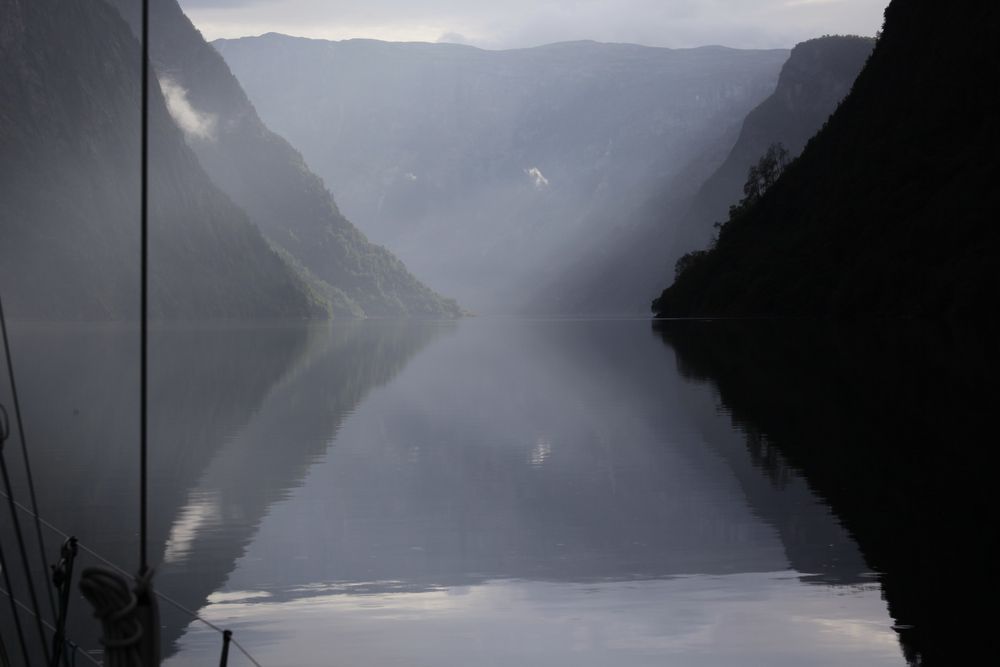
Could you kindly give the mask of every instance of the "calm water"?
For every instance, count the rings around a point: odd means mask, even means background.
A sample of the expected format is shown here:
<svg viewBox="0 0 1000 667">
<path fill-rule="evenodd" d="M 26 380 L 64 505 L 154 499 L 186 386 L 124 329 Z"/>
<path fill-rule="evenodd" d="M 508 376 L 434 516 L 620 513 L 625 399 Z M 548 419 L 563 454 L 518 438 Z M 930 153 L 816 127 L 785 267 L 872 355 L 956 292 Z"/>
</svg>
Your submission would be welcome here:
<svg viewBox="0 0 1000 667">
<path fill-rule="evenodd" d="M 905 665 L 900 639 L 907 626 L 891 617 L 882 590 L 883 577 L 828 506 L 751 420 L 730 405 L 726 388 L 689 348 L 708 339 L 698 332 L 665 333 L 644 322 L 499 322 L 472 320 L 454 324 L 372 322 L 326 326 L 176 327 L 157 331 L 152 342 L 152 534 L 159 589 L 234 634 L 265 665 L 691 665 Z M 64 327 L 18 325 L 13 344 L 43 515 L 130 571 L 136 566 L 135 332 L 117 327 Z M 165 607 L 163 637 L 170 665 L 205 665 L 218 660 L 218 635 Z M 94 649 L 98 632 L 84 600 L 75 598 L 69 632 L 82 644 Z M 757 402 L 789 391 L 762 383 Z M 10 464 L 20 471 L 21 460 L 12 446 Z M 8 614 L 3 633 L 12 651 Z M 8 544 L 9 519 L 0 526 Z"/>
</svg>

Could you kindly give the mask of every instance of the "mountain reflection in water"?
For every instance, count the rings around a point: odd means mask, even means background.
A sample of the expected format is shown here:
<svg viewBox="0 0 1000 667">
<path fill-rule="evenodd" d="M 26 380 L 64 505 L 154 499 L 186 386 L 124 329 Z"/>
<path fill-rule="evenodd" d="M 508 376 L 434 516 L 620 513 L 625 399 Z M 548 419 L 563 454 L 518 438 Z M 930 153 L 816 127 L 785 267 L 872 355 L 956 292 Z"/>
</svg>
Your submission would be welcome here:
<svg viewBox="0 0 1000 667">
<path fill-rule="evenodd" d="M 982 664 L 989 661 L 995 634 L 989 626 L 996 598 L 997 511 L 992 486 L 1000 362 L 996 332 L 991 328 L 908 321 L 844 324 L 778 321 L 685 322 L 664 320 L 653 327 L 676 355 L 682 376 L 712 385 L 735 427 L 745 433 L 746 452 L 777 488 L 801 474 L 857 540 L 867 562 L 876 570 L 908 659 L 912 664 L 937 665 Z M 781 534 L 793 564 L 797 568 L 796 525 L 786 522 Z"/>
<path fill-rule="evenodd" d="M 423 347 L 452 324 L 347 322 L 325 325 L 175 325 L 154 329 L 150 342 L 150 555 L 157 568 L 157 589 L 195 610 L 222 584 L 272 503 L 282 500 L 323 452 L 342 421 L 372 389 L 390 380 Z M 125 569 L 135 570 L 138 490 L 138 334 L 134 328 L 117 325 L 18 324 L 12 334 L 21 397 L 41 510 L 44 517 Z M 68 635 L 85 649 L 96 649 L 99 630 L 86 600 L 73 596 Z M 191 619 L 162 604 L 163 648 L 168 653 Z M 56 554 L 60 539 L 47 535 L 48 550 Z M 25 480 L 16 480 L 19 498 L 26 499 Z M 85 553 L 76 568 L 98 564 Z M 9 616 L 0 616 L 4 628 L 12 626 Z M 5 522 L 0 524 L 4 536 L 11 535 Z M 22 469 L 19 456 L 11 467 Z"/>
<path fill-rule="evenodd" d="M 652 665 L 898 665 L 904 662 L 878 582 L 849 533 L 793 467 L 769 468 L 746 447 L 748 427 L 721 408 L 714 388 L 678 372 L 677 360 L 647 322 L 526 322 L 475 320 L 457 324 L 373 322 L 327 327 L 180 327 L 159 331 L 154 341 L 154 530 L 159 589 L 229 629 L 265 664 L 451 664 Z M 134 384 L 129 332 L 99 329 L 69 335 L 21 327 L 15 349 L 38 371 L 22 390 L 36 444 L 43 514 L 115 560 L 130 565 L 134 558 Z M 165 638 L 173 666 L 217 661 L 219 638 L 165 609 Z M 84 603 L 75 601 L 73 635 L 83 640 L 98 636 Z"/>
</svg>

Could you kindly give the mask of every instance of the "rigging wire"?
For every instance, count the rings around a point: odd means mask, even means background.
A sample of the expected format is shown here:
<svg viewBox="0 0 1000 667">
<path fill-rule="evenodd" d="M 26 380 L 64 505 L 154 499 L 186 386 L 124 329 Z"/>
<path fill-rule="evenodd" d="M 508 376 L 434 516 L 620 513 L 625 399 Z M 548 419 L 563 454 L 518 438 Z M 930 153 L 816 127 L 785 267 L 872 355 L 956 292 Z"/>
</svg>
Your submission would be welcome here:
<svg viewBox="0 0 1000 667">
<path fill-rule="evenodd" d="M 148 559 L 148 333 L 149 308 L 148 269 L 149 249 L 148 218 L 149 172 L 148 168 L 149 136 L 148 122 L 149 112 L 149 0 L 142 0 L 141 53 L 141 165 L 140 208 L 141 228 L 140 237 L 141 253 L 140 292 L 140 504 L 139 575 L 137 581 L 148 581 L 152 575 Z M 41 518 L 32 492 L 33 506 L 31 510 L 14 500 L 9 484 L 5 492 L 0 492 L 9 501 L 15 522 L 17 522 L 15 507 L 34 517 L 39 534 L 41 524 L 68 539 L 68 534 Z M 232 635 L 177 602 L 147 585 L 143 589 L 226 637 Z M 82 543 L 77 542 L 81 549 L 126 577 L 132 577 L 126 571 Z M 230 638 L 231 643 L 255 666 L 261 666 L 239 642 Z M 38 613 L 33 613 L 41 628 L 45 622 Z M 48 663 L 48 652 L 42 629 L 45 654 Z M 24 607 L 9 594 L 12 603 Z M 55 609 L 50 587 L 50 601 Z M 4 341 L 6 346 L 6 328 L 4 328 Z M 32 586 L 31 591 L 34 600 L 34 590 Z"/>
<path fill-rule="evenodd" d="M 171 597 L 159 591 L 153 591 L 154 595 L 161 600 L 221 635 L 225 633 L 224 629 L 193 611 Z M 77 545 L 81 550 L 108 567 L 124 576 L 130 576 L 126 570 L 90 547 L 78 540 Z M 43 526 L 64 539 L 68 539 L 70 535 L 42 517 L 36 517 Z M 255 667 L 262 667 L 261 663 L 256 660 L 236 639 L 232 637 L 231 642 Z M 15 502 L 15 506 L 21 511 L 32 516 L 31 510 L 19 502 Z M 7 497 L 1 489 L 0 496 Z"/>
<path fill-rule="evenodd" d="M 10 667 L 10 662 L 9 657 L 6 650 L 6 645 L 3 638 L 3 634 L 0 634 L 0 667 Z"/>
<path fill-rule="evenodd" d="M 2 298 L 0 295 L 0 330 L 2 334 L 11 395 L 25 469 L 30 502 L 34 511 L 38 515 L 38 504 L 28 450 L 23 421 L 21 414 L 19 395 L 17 389 Z M 45 559 L 46 549 L 41 529 L 36 521 L 35 530 L 44 572 L 47 566 Z M 46 577 L 46 587 L 53 618 L 56 614 L 56 606 L 51 584 Z"/>
<path fill-rule="evenodd" d="M 148 120 L 149 98 L 149 0 L 142 0 L 141 133 L 141 205 L 140 367 L 140 577 L 151 577 L 148 556 L 148 320 L 149 315 L 148 264 L 149 253 L 148 234 L 148 155 L 149 139 Z M 0 465 L 6 492 L 0 491 L 9 504 L 34 610 L 17 600 L 13 594 L 5 559 L 0 548 L 0 570 L 3 576 L 5 587 L 0 589 L 10 600 L 26 666 L 30 662 L 17 608 L 21 608 L 35 618 L 42 641 L 43 653 L 48 664 L 49 656 L 44 626 L 55 632 L 55 628 L 41 616 L 34 584 L 32 579 L 16 508 L 34 517 L 44 572 L 46 564 L 44 540 L 41 529 L 42 524 L 68 539 L 68 535 L 40 517 L 24 432 L 1 299 L 0 301 L 0 320 L 8 371 L 32 506 L 30 510 L 14 499 L 6 463 L 0 448 Z M 155 596 L 223 635 L 233 645 L 255 666 L 261 666 L 240 643 L 231 637 L 232 633 L 219 627 L 171 598 L 150 588 Z M 127 572 L 82 543 L 78 543 L 81 549 L 126 576 L 130 576 Z M 50 605 L 55 615 L 55 603 L 50 582 L 45 578 Z M 84 656 L 96 665 L 103 664 L 84 651 Z M 77 645 L 67 642 L 75 651 Z"/>
<path fill-rule="evenodd" d="M 48 640 L 42 623 L 37 594 L 29 564 L 19 519 L 15 508 L 8 468 L 4 454 L 0 450 L 0 471 L 9 505 L 21 560 L 25 573 L 25 577 L 33 609 L 46 663 L 49 662 Z M 5 577 L 8 569 L 4 567 Z"/>
<path fill-rule="evenodd" d="M 4 353 L 15 418 L 20 442 L 20 448 L 25 469 L 26 479 L 30 502 L 35 515 L 39 515 L 37 499 L 19 398 L 2 296 L 0 294 L 0 335 L 2 333 Z M 51 583 L 45 575 L 48 569 L 45 555 L 47 552 L 40 524 L 35 520 L 35 532 L 38 543 L 41 568 L 53 619 L 56 615 L 56 606 Z M 22 555 L 26 575 L 34 604 L 38 605 L 27 559 L 24 553 L 23 539 L 20 524 L 14 515 L 14 525 Z M 6 480 L 7 474 L 6 465 L 2 446 L 0 446 L 0 462 Z M 10 426 L 8 421 L 4 427 L 3 441 L 8 439 Z"/>
<path fill-rule="evenodd" d="M 30 660 L 18 609 L 16 601 L 12 595 L 8 595 L 11 603 L 11 610 L 21 650 L 26 666 L 30 666 Z M 2 572 L 4 586 L 8 589 L 12 589 L 9 573 L 2 546 L 2 540 L 0 540 L 0 572 Z"/>
<path fill-rule="evenodd" d="M 70 650 L 69 655 L 82 655 L 91 662 L 96 665 L 104 665 L 87 651 L 79 651 L 80 646 L 66 639 L 65 644 Z M 21 608 L 27 613 L 34 616 L 33 611 L 21 602 L 15 599 L 8 589 L 0 586 L 0 593 L 6 596 L 11 602 L 11 604 Z M 55 632 L 55 628 L 47 621 L 41 618 L 41 622 L 50 630 Z"/>
<path fill-rule="evenodd" d="M 14 503 L 13 492 L 5 455 L 1 446 L 0 449 L 0 471 L 10 511 L 18 548 L 32 605 L 34 609 L 37 627 L 45 657 L 46 663 L 49 661 L 48 642 L 41 620 L 38 599 L 29 563 L 20 522 Z M 8 569 L 4 567 L 5 577 Z"/>
<path fill-rule="evenodd" d="M 147 556 L 148 516 L 147 487 L 147 471 L 148 453 L 147 440 L 148 426 L 147 422 L 148 386 L 148 222 L 148 159 L 149 137 L 148 119 L 149 107 L 149 0 L 142 0 L 142 9 L 141 120 L 141 312 L 140 389 L 140 534 L 139 575 L 144 576 L 149 568 Z"/>
</svg>

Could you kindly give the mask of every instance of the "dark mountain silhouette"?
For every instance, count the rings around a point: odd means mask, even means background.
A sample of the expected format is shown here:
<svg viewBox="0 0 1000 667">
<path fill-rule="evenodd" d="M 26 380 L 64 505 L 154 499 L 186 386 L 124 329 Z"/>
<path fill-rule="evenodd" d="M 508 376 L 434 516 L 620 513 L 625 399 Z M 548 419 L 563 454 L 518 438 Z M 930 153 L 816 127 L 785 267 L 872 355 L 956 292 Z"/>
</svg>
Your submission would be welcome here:
<svg viewBox="0 0 1000 667">
<path fill-rule="evenodd" d="M 59 3 L 52 0 L 1 0 L 0 9 L 0 286 L 13 316 L 52 319 L 135 318 L 138 314 L 140 115 L 140 47 L 118 15 L 102 4 Z M 278 257 L 244 213 L 210 182 L 172 121 L 159 91 L 153 90 L 150 108 L 150 151 L 155 155 L 150 172 L 151 309 L 156 316 L 176 318 L 237 317 L 304 317 L 322 314 L 299 277 Z"/>
<path fill-rule="evenodd" d="M 995 265 L 999 247 L 991 196 L 1000 177 L 998 99 L 984 82 L 1000 77 L 1000 56 L 994 47 L 1000 34 L 1000 5 L 968 0 L 951 4 L 895 1 L 887 8 L 883 34 L 849 96 L 778 182 L 760 200 L 736 216 L 721 231 L 716 247 L 684 271 L 652 306 L 659 315 L 974 316 L 997 304 L 1000 288 Z"/>
<path fill-rule="evenodd" d="M 648 312 L 649 303 L 672 277 L 674 262 L 685 252 L 707 245 L 712 235 L 714 222 L 725 220 L 728 207 L 739 200 L 748 169 L 775 142 L 783 144 L 792 155 L 798 155 L 807 142 L 823 125 L 849 91 L 874 46 L 874 39 L 848 36 L 827 36 L 798 44 L 783 67 L 774 93 L 746 116 L 740 132 L 723 163 L 695 191 L 686 183 L 664 183 L 660 192 L 631 213 L 626 219 L 601 238 L 592 251 L 545 290 L 546 296 L 539 301 L 539 309 L 548 309 L 567 314 L 636 315 Z"/>
<path fill-rule="evenodd" d="M 855 36 L 827 36 L 797 44 L 783 69 L 775 93 L 751 112 L 745 120 L 739 138 L 723 164 L 702 186 L 675 234 L 674 252 L 678 254 L 707 245 L 711 238 L 714 223 L 726 220 L 728 207 L 740 200 L 748 169 L 762 156 L 772 144 L 781 143 L 793 158 L 800 154 L 811 137 L 819 131 L 849 92 L 875 46 L 875 39 Z"/>
<path fill-rule="evenodd" d="M 825 500 L 858 543 L 872 570 L 876 570 L 909 663 L 917 665 L 975 665 L 994 652 L 991 621 L 996 598 L 993 466 L 992 440 L 995 429 L 996 375 L 1000 363 L 995 327 L 977 328 L 930 322 L 839 323 L 743 320 L 726 322 L 657 321 L 654 328 L 676 354 L 680 371 L 694 381 L 709 383 L 717 391 L 721 407 L 746 434 L 746 449 L 778 487 L 792 470 L 805 476 L 811 488 Z"/>
<path fill-rule="evenodd" d="M 214 182 L 241 207 L 322 298 L 331 301 L 335 315 L 454 317 L 462 313 L 453 301 L 442 298 L 417 280 L 396 257 L 382 247 L 373 244 L 341 214 L 322 181 L 310 171 L 300 154 L 286 140 L 270 131 L 261 121 L 238 82 L 217 52 L 207 44 L 174 0 L 156 0 L 151 3 L 151 56 L 160 82 L 174 106 L 174 117 L 185 130 L 187 141 Z M 139 23 L 138 4 L 127 0 L 109 0 L 136 29 Z"/>
<path fill-rule="evenodd" d="M 267 123 L 302 148 L 307 160 L 330 185 L 347 215 L 372 237 L 387 246 L 433 286 L 456 295 L 463 304 L 483 312 L 511 311 L 548 276 L 590 246 L 611 220 L 665 181 L 689 178 L 690 164 L 723 139 L 727 144 L 714 161 L 700 170 L 691 187 L 697 187 L 721 160 L 745 114 L 772 92 L 787 50 L 748 51 L 714 47 L 676 50 L 578 41 L 510 51 L 489 51 L 452 44 L 387 43 L 370 40 L 323 41 L 268 34 L 261 37 L 214 41 Z"/>
</svg>

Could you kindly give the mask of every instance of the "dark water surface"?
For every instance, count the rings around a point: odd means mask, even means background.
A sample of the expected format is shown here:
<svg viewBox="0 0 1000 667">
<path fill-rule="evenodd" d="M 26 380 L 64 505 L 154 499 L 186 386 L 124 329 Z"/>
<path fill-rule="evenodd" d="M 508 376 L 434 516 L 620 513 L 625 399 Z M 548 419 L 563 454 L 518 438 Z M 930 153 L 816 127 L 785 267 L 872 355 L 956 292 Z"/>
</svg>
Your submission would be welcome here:
<svg viewBox="0 0 1000 667">
<path fill-rule="evenodd" d="M 151 551 L 159 590 L 228 629 L 264 664 L 275 665 L 901 665 L 927 651 L 934 625 L 912 590 L 916 577 L 853 503 L 897 526 L 900 494 L 878 453 L 857 449 L 865 437 L 882 437 L 896 398 L 914 399 L 919 372 L 862 383 L 846 359 L 861 362 L 860 340 L 878 343 L 877 336 L 686 323 L 653 327 L 648 321 L 527 322 L 472 320 L 456 324 L 376 322 L 314 326 L 180 326 L 157 330 L 152 341 Z M 130 571 L 136 565 L 136 333 L 124 327 L 21 325 L 14 332 L 15 359 L 43 515 Z M 170 665 L 209 665 L 218 660 L 219 636 L 165 607 L 163 639 Z M 95 649 L 98 631 L 85 601 L 75 598 L 69 632 L 84 646 Z M 842 485 L 844 465 L 857 466 L 858 498 Z M 3 611 L 3 637 L 13 646 L 9 612 Z M 7 447 L 12 469 L 22 469 L 18 449 Z M 869 394 L 890 410 L 867 412 Z M 8 545 L 11 525 L 5 513 L 0 528 Z"/>
</svg>

